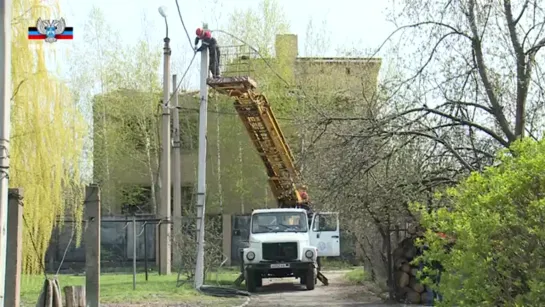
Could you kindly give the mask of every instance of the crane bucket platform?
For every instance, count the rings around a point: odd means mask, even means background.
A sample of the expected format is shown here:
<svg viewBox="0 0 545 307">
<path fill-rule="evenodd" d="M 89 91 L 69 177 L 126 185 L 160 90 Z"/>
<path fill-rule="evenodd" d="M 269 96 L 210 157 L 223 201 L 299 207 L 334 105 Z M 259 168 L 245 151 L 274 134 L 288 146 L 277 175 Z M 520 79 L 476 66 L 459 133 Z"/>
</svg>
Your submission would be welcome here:
<svg viewBox="0 0 545 307">
<path fill-rule="evenodd" d="M 238 97 L 255 89 L 257 85 L 255 81 L 249 77 L 245 76 L 233 76 L 231 77 L 223 77 L 212 79 L 211 78 L 207 79 L 207 84 L 214 89 L 220 93 L 233 97 Z"/>
<path fill-rule="evenodd" d="M 295 165 L 293 155 L 278 124 L 267 98 L 262 94 L 256 92 L 256 82 L 248 76 L 234 76 L 230 77 L 212 78 L 207 79 L 207 84 L 218 92 L 235 98 L 234 106 L 249 135 L 261 159 L 265 165 L 272 192 L 277 199 L 280 207 L 300 207 L 309 210 L 308 202 L 305 196 L 306 192 L 304 187 L 299 181 L 299 174 Z"/>
</svg>

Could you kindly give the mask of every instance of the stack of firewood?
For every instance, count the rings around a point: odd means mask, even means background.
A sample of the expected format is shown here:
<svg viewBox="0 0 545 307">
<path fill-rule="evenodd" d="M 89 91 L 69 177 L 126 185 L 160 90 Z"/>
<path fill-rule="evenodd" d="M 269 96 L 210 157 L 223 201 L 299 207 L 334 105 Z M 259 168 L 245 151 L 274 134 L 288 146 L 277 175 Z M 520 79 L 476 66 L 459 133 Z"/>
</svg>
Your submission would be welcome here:
<svg viewBox="0 0 545 307">
<path fill-rule="evenodd" d="M 417 249 L 414 244 L 414 238 L 407 238 L 400 243 L 399 247 L 395 249 L 393 253 L 394 269 L 394 279 L 397 291 L 396 296 L 398 299 L 407 303 L 418 304 L 431 304 L 433 297 L 423 284 L 417 279 L 417 273 L 419 269 L 417 266 L 411 265 L 411 261 L 417 256 Z"/>
</svg>

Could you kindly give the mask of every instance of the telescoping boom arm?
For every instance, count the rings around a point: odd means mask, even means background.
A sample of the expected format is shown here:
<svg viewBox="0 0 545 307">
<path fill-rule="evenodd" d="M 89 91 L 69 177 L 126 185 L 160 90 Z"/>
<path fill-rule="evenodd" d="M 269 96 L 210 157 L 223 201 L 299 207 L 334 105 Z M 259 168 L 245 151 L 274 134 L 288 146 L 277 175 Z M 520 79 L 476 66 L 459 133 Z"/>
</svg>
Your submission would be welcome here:
<svg viewBox="0 0 545 307">
<path fill-rule="evenodd" d="M 248 77 L 222 77 L 208 80 L 207 84 L 222 94 L 235 98 L 234 106 L 252 141 L 266 169 L 270 186 L 273 194 L 278 201 L 278 206 L 283 208 L 298 207 L 309 209 L 308 197 L 305 186 L 301 183 L 299 173 L 295 165 L 293 155 L 287 143 L 269 103 L 264 95 L 255 91 L 256 82 Z"/>
</svg>

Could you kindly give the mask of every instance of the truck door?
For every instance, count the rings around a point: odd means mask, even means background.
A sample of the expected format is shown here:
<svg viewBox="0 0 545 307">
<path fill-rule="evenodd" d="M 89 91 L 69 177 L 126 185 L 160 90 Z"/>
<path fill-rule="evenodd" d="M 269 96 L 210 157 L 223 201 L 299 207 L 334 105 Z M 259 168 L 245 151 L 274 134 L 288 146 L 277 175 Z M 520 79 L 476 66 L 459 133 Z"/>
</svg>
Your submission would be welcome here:
<svg viewBox="0 0 545 307">
<path fill-rule="evenodd" d="M 314 214 L 312 221 L 310 235 L 310 244 L 318 248 L 318 256 L 340 256 L 340 234 L 338 212 L 320 212 Z"/>
</svg>

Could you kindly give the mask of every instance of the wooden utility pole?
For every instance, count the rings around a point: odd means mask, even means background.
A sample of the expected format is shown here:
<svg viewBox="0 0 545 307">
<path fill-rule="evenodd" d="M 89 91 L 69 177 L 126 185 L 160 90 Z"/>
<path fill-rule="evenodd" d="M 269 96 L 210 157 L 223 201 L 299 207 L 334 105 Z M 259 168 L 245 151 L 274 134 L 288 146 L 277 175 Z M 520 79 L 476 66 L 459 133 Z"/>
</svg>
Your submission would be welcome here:
<svg viewBox="0 0 545 307">
<path fill-rule="evenodd" d="M 91 185 L 86 188 L 86 194 L 84 206 L 84 220 L 86 224 L 85 227 L 84 239 L 86 258 L 85 270 L 86 274 L 86 285 L 85 289 L 86 293 L 86 307 L 100 307 L 100 246 L 101 238 L 100 234 L 101 226 L 101 210 L 99 189 L 97 185 Z"/>
</svg>

